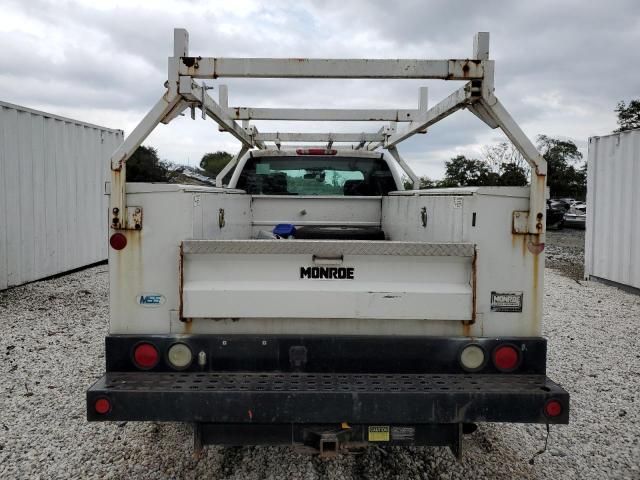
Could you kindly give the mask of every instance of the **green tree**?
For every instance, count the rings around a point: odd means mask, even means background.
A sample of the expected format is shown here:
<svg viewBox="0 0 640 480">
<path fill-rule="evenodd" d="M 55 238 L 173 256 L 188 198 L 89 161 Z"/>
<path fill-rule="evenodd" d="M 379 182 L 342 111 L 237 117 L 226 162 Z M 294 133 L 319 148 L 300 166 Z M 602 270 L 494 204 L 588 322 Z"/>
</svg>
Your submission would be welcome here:
<svg viewBox="0 0 640 480">
<path fill-rule="evenodd" d="M 494 171 L 500 171 L 503 164 L 514 164 L 522 169 L 528 168 L 528 164 L 524 158 L 511 142 L 500 142 L 500 143 L 484 146 L 482 149 L 482 158 L 490 167 Z"/>
<path fill-rule="evenodd" d="M 426 176 L 419 177 L 419 189 L 426 189 L 435 188 L 439 186 L 439 182 L 431 179 Z M 402 179 L 405 190 L 411 190 L 413 187 L 411 180 L 406 176 Z"/>
<path fill-rule="evenodd" d="M 575 144 L 570 140 L 565 140 L 549 137 L 545 135 L 539 135 L 537 139 L 538 148 L 547 162 L 547 184 L 553 197 L 571 197 L 583 199 L 586 194 L 586 166 L 574 166 L 582 160 L 582 155 Z"/>
<path fill-rule="evenodd" d="M 214 153 L 206 153 L 202 158 L 200 162 L 200 168 L 206 172 L 206 174 L 214 178 L 218 175 L 227 164 L 233 159 L 233 155 L 223 151 L 218 151 Z"/>
<path fill-rule="evenodd" d="M 167 162 L 160 160 L 158 154 L 157 149 L 153 147 L 140 146 L 126 162 L 126 177 L 129 182 L 169 182 L 169 171 Z"/>
<path fill-rule="evenodd" d="M 486 163 L 480 160 L 474 159 L 467 159 L 464 155 L 460 155 L 453 158 L 445 163 L 446 169 L 445 177 L 439 186 L 444 187 L 479 186 L 500 185 L 500 175 L 492 171 Z"/>
<path fill-rule="evenodd" d="M 500 166 L 500 176 L 499 185 L 504 186 L 524 186 L 528 184 L 528 178 L 527 171 L 521 166 L 515 163 L 505 163 Z"/>
<path fill-rule="evenodd" d="M 524 158 L 511 142 L 502 142 L 500 143 L 486 146 L 482 148 L 483 156 L 483 160 L 490 166 L 491 170 L 500 174 L 499 185 L 504 186 L 523 186 L 527 185 L 529 168 L 528 164 Z"/>
<path fill-rule="evenodd" d="M 633 129 L 640 128 L 640 99 L 630 100 L 628 106 L 624 101 L 620 101 L 614 111 L 618 114 L 618 118 L 617 122 L 620 127 L 613 132 L 619 132 Z"/>
</svg>

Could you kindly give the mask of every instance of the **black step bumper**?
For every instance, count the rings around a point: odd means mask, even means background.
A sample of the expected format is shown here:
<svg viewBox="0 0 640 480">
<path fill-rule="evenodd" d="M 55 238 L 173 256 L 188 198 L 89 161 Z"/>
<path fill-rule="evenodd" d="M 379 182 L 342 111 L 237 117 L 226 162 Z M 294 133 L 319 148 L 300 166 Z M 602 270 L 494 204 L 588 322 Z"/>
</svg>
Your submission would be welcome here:
<svg viewBox="0 0 640 480">
<path fill-rule="evenodd" d="M 185 372 L 181 373 L 153 372 L 108 372 L 87 391 L 87 415 L 89 421 L 170 421 L 227 424 L 323 424 L 347 422 L 357 424 L 452 424 L 483 422 L 510 422 L 567 424 L 569 417 L 569 393 L 544 375 L 493 374 L 386 374 L 238 372 Z M 545 405 L 551 400 L 558 400 L 562 406 L 561 414 L 553 417 L 545 415 Z M 96 401 L 101 398 L 108 399 L 110 411 L 100 414 L 95 409 Z"/>
</svg>

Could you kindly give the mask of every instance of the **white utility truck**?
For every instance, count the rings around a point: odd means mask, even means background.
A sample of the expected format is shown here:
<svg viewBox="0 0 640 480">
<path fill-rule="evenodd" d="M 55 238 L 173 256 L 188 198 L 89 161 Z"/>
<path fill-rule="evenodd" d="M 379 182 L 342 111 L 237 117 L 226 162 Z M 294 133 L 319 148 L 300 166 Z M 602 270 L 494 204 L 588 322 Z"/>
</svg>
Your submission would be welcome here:
<svg viewBox="0 0 640 480">
<path fill-rule="evenodd" d="M 164 421 L 193 423 L 196 449 L 206 444 L 235 445 L 284 444 L 310 447 L 325 455 L 373 443 L 387 445 L 447 445 L 460 456 L 462 435 L 480 422 L 568 423 L 569 394 L 546 376 L 546 341 L 541 335 L 544 262 L 546 163 L 493 93 L 494 63 L 488 56 L 489 33 L 476 34 L 472 58 L 436 60 L 214 58 L 190 55 L 186 30 L 176 28 L 165 93 L 111 158 L 110 207 L 110 329 L 106 341 L 106 373 L 86 392 L 89 421 Z M 481 187 L 419 190 L 417 177 L 398 153 L 397 144 L 462 108 L 470 111 L 492 128 L 501 128 L 532 167 L 529 187 Z M 436 79 L 463 82 L 463 86 L 429 109 L 426 88 L 420 88 L 417 109 L 312 109 L 228 107 L 227 88 L 218 84 L 218 102 L 198 80 L 227 78 Z M 159 122 L 167 123 L 187 110 L 199 109 L 242 143 L 239 152 L 210 187 L 125 182 L 126 161 Z M 375 121 L 386 125 L 372 133 L 258 132 L 252 120 Z M 402 177 L 411 179 L 414 189 L 404 191 Z"/>
</svg>

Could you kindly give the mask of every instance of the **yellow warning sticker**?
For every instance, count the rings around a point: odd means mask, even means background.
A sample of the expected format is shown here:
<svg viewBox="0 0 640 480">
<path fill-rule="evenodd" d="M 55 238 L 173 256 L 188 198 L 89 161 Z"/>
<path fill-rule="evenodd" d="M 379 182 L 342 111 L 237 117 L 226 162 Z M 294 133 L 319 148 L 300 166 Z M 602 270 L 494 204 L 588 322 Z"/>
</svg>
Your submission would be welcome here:
<svg viewBox="0 0 640 480">
<path fill-rule="evenodd" d="M 368 442 L 390 442 L 390 426 L 368 426 Z"/>
</svg>

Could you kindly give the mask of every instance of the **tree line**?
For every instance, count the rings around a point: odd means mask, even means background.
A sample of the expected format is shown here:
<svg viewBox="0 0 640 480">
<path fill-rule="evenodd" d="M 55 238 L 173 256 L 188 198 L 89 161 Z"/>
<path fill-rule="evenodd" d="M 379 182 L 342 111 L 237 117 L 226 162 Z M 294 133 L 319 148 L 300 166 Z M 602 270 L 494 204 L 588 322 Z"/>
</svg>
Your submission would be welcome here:
<svg viewBox="0 0 640 480">
<path fill-rule="evenodd" d="M 445 177 L 441 180 L 433 180 L 425 176 L 420 178 L 420 188 L 438 188 L 472 186 L 526 186 L 529 182 L 529 166 L 520 153 L 508 141 L 496 145 L 483 147 L 482 159 L 467 158 L 463 155 L 458 155 L 445 163 Z M 583 156 L 573 141 L 539 135 L 537 139 L 537 146 L 548 166 L 547 180 L 552 196 L 563 197 L 584 198 L 586 191 L 586 163 L 579 164 Z M 410 188 L 410 182 L 406 181 L 405 188 Z"/>
<path fill-rule="evenodd" d="M 140 146 L 127 162 L 127 182 L 175 183 L 182 178 L 180 174 L 186 166 L 174 165 L 170 162 L 160 159 L 157 148 L 149 146 Z M 216 176 L 233 157 L 230 153 L 219 151 L 214 153 L 208 153 L 203 156 L 196 172 L 215 181 Z M 228 180 L 230 175 L 224 178 Z"/>
<path fill-rule="evenodd" d="M 470 186 L 523 186 L 529 183 L 529 167 L 520 153 L 508 141 L 495 145 L 483 147 L 481 159 L 458 155 L 445 163 L 445 177 L 438 181 L 425 176 L 420 178 L 420 188 L 436 188 Z M 572 140 L 539 135 L 537 139 L 537 146 L 548 165 L 547 184 L 553 197 L 571 197 L 584 200 L 586 193 L 586 164 L 581 153 Z M 160 159 L 157 150 L 152 147 L 140 146 L 127 163 L 127 180 L 133 182 L 175 182 L 176 172 L 181 169 L 172 168 L 172 163 Z M 614 133 L 640 128 L 640 99 L 634 99 L 628 103 L 620 101 L 615 108 L 618 126 Z M 201 174 L 213 180 L 233 156 L 223 150 L 205 154 L 199 164 Z M 405 187 L 410 189 L 410 182 L 405 181 Z"/>
</svg>

